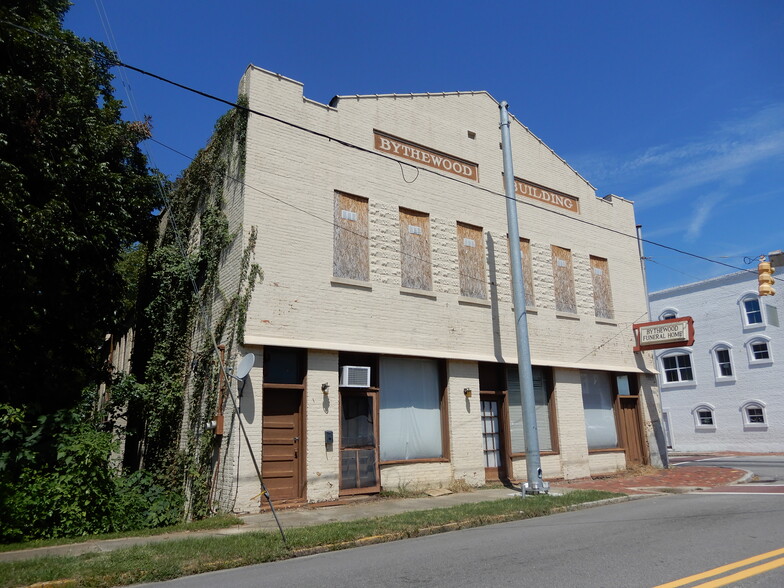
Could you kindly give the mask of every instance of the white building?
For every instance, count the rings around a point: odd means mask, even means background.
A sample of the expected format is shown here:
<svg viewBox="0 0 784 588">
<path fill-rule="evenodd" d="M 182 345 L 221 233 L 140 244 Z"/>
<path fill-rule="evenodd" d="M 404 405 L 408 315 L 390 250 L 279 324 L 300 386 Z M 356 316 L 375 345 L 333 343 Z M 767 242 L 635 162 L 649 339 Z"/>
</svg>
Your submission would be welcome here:
<svg viewBox="0 0 784 588">
<path fill-rule="evenodd" d="M 247 126 L 245 183 L 227 205 L 230 224 L 246 242 L 251 226 L 258 229 L 255 258 L 265 273 L 248 310 L 243 351 L 257 356 L 241 404 L 243 418 L 274 501 L 328 501 L 350 494 L 379 492 L 380 488 L 447 486 L 458 480 L 477 486 L 492 478 L 526 478 L 509 263 L 498 102 L 486 92 L 336 97 L 328 106 L 304 98 L 302 83 L 250 66 L 239 85 L 253 110 Z M 631 324 L 647 317 L 632 203 L 616 196 L 597 198 L 593 187 L 516 119 L 511 129 L 518 198 L 522 249 L 544 478 L 578 478 L 644 463 L 660 464 L 663 445 L 654 439 L 659 416 L 652 354 L 634 354 Z M 214 497 L 221 506 L 239 511 L 259 508 L 259 482 L 248 454 L 228 420 Z M 237 274 L 238 255 L 227 255 L 222 280 Z"/>
<path fill-rule="evenodd" d="M 662 407 L 665 424 L 669 424 L 668 443 L 674 451 L 736 451 L 763 452 L 784 451 L 784 366 L 779 355 L 784 347 L 784 337 L 778 320 L 782 309 L 781 295 L 760 298 L 757 293 L 757 275 L 752 269 L 649 294 L 653 320 L 691 316 L 694 321 L 695 340 L 693 346 L 657 351 Z"/>
</svg>

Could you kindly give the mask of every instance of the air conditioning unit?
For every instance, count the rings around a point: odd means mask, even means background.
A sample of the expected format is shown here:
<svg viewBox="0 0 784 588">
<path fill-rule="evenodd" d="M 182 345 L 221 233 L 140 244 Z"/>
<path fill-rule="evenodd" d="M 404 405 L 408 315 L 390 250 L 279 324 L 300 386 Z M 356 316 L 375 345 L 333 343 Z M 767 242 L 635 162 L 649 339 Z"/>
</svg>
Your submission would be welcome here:
<svg viewBox="0 0 784 588">
<path fill-rule="evenodd" d="M 343 366 L 341 370 L 340 379 L 340 387 L 352 387 L 365 388 L 370 387 L 370 376 L 371 368 L 363 366 Z"/>
</svg>

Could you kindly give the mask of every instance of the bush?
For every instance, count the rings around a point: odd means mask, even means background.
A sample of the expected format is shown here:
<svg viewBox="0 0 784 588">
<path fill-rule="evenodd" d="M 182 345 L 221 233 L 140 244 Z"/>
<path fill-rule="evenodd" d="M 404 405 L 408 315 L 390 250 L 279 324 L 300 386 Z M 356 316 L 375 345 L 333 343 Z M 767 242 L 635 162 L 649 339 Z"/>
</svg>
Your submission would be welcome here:
<svg viewBox="0 0 784 588">
<path fill-rule="evenodd" d="M 183 504 L 183 498 L 180 494 L 168 491 L 162 486 L 156 483 L 153 478 L 148 472 L 138 471 L 127 476 L 119 477 L 115 480 L 116 490 L 113 514 L 113 531 L 124 531 L 173 525 L 181 521 Z"/>
<path fill-rule="evenodd" d="M 70 422 L 48 439 L 56 449 L 53 463 L 30 458 L 17 470 L 7 468 L 0 470 L 0 509 L 3 513 L 3 523 L 0 527 L 0 541 L 7 543 L 43 538 L 77 536 L 170 525 L 180 521 L 183 501 L 179 494 L 171 492 L 159 484 L 146 472 L 136 472 L 126 476 L 119 475 L 110 462 L 113 443 L 111 433 L 96 430 L 91 424 Z M 60 424 L 72 420 L 60 414 L 55 420 Z"/>
</svg>

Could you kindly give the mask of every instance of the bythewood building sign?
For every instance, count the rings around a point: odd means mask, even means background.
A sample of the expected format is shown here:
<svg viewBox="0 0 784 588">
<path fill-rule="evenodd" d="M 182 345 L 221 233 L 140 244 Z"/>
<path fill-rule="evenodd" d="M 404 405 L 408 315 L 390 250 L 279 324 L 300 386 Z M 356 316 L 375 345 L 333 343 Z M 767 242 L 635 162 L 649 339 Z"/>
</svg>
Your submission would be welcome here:
<svg viewBox="0 0 784 588">
<path fill-rule="evenodd" d="M 689 317 L 683 317 L 633 325 L 637 345 L 634 347 L 634 351 L 690 346 L 694 344 L 694 336 L 693 319 Z"/>
<path fill-rule="evenodd" d="M 515 191 L 516 195 L 532 199 L 573 212 L 579 213 L 579 199 L 556 191 L 529 183 L 519 178 L 515 177 Z"/>
<path fill-rule="evenodd" d="M 388 153 L 460 176 L 471 180 L 478 181 L 478 165 L 445 154 L 407 141 L 374 131 L 375 148 L 380 151 Z"/>
</svg>

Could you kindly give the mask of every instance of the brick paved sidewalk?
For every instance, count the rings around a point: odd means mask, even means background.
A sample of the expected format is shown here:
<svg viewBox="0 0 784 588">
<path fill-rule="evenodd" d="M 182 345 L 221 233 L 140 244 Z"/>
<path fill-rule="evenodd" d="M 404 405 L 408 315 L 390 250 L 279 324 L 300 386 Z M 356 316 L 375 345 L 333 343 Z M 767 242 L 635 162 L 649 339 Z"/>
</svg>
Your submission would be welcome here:
<svg viewBox="0 0 784 588">
<path fill-rule="evenodd" d="M 718 486 L 725 486 L 742 480 L 748 473 L 744 470 L 720 467 L 694 466 L 687 467 L 675 467 L 664 470 L 647 469 L 642 473 L 636 475 L 632 472 L 623 472 L 616 475 L 603 476 L 592 479 L 584 479 L 554 482 L 553 485 L 558 487 L 600 490 L 630 494 L 649 494 L 653 493 L 687 491 Z"/>
</svg>

